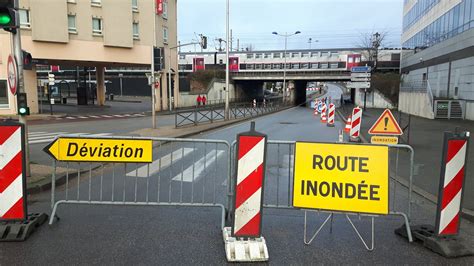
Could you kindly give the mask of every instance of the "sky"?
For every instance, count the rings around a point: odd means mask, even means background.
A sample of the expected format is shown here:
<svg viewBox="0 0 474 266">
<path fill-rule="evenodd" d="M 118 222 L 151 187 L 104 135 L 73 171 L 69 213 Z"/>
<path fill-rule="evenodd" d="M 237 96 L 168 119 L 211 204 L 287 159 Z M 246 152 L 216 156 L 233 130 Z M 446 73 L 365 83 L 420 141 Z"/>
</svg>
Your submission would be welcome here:
<svg viewBox="0 0 474 266">
<path fill-rule="evenodd" d="M 284 49 L 284 38 L 271 34 L 275 31 L 281 33 L 300 31 L 302 33 L 288 38 L 288 49 L 306 49 L 356 47 L 360 44 L 362 36 L 366 36 L 376 32 L 385 32 L 387 36 L 384 42 L 384 47 L 399 47 L 401 34 L 402 22 L 403 0 L 260 0 L 230 0 L 230 25 L 233 35 L 233 49 L 237 49 L 237 38 L 239 42 L 239 49 L 251 46 L 255 50 Z M 198 39 L 198 34 L 208 35 L 208 51 L 215 51 L 219 46 L 218 38 L 225 39 L 225 28 L 226 0 L 178 0 L 178 38 L 181 43 L 191 42 Z M 181 48 L 183 52 L 193 52 L 200 47 L 189 46 Z M 309 37 L 313 40 L 310 45 Z"/>
</svg>

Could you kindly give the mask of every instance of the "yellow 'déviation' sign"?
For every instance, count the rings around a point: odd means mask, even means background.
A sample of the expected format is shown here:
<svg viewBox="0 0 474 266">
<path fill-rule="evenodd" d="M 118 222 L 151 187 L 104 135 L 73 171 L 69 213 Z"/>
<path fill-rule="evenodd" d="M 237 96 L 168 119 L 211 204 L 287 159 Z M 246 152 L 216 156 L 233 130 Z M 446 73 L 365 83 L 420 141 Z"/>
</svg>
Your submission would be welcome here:
<svg viewBox="0 0 474 266">
<path fill-rule="evenodd" d="M 361 145 L 318 143 L 297 142 L 295 150 L 293 201 L 294 207 L 301 208 L 375 214 L 388 214 L 388 188 L 389 184 L 388 167 L 388 146 Z"/>
<path fill-rule="evenodd" d="M 140 139 L 118 139 L 100 138 L 60 137 L 45 147 L 44 151 L 59 161 L 90 162 L 112 162 L 135 163 L 148 163 L 152 162 L 152 140 Z"/>
</svg>

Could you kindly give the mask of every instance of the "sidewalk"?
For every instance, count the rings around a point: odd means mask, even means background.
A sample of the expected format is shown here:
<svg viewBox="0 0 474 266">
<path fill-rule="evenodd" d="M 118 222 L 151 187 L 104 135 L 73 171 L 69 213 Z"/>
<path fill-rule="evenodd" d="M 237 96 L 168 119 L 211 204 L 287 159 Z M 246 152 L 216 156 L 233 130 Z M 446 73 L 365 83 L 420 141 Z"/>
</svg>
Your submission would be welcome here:
<svg viewBox="0 0 474 266">
<path fill-rule="evenodd" d="M 410 138 L 408 143 L 415 151 L 414 184 L 425 191 L 426 197 L 432 200 L 437 199 L 439 185 L 443 138 L 443 131 L 454 131 L 457 126 L 464 130 L 474 132 L 474 122 L 466 120 L 432 120 L 414 116 L 411 116 L 411 121 L 409 129 Z M 468 148 L 468 157 L 466 177 L 464 192 L 463 207 L 474 214 L 474 169 L 468 166 L 474 165 L 474 149 Z M 367 109 L 363 114 L 362 120 L 361 133 L 365 140 L 370 141 L 370 137 L 368 131 L 382 113 L 384 109 Z M 345 120 L 352 111 L 352 106 L 347 105 L 339 109 Z M 405 113 L 402 128 L 407 125 L 407 116 Z M 398 111 L 391 111 L 397 120 L 398 118 Z"/>
</svg>

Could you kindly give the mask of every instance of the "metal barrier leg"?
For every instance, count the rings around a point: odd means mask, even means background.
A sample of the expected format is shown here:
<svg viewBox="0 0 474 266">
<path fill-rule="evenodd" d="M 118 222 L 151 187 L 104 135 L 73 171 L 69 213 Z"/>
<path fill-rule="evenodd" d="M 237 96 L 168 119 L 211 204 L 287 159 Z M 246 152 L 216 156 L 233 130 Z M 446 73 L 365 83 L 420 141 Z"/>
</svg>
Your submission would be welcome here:
<svg viewBox="0 0 474 266">
<path fill-rule="evenodd" d="M 413 242 L 412 231 L 411 233 L 411 228 L 408 216 L 405 213 L 401 212 L 390 212 L 391 215 L 398 215 L 403 217 L 407 233 L 407 236 L 410 243 Z"/>
<path fill-rule="evenodd" d="M 304 223 L 304 242 L 306 245 L 310 245 L 315 238 L 326 224 L 333 216 L 333 213 L 329 214 L 329 215 L 321 225 L 316 231 L 313 235 L 309 241 L 307 241 L 307 212 L 309 212 L 305 210 Z"/>
<path fill-rule="evenodd" d="M 346 217 L 349 222 L 354 230 L 365 247 L 368 251 L 373 251 L 374 247 L 374 218 L 372 215 L 371 220 L 371 245 L 370 249 L 369 247 L 363 238 L 358 230 L 353 223 L 349 216 L 349 215 L 346 214 Z"/>
</svg>

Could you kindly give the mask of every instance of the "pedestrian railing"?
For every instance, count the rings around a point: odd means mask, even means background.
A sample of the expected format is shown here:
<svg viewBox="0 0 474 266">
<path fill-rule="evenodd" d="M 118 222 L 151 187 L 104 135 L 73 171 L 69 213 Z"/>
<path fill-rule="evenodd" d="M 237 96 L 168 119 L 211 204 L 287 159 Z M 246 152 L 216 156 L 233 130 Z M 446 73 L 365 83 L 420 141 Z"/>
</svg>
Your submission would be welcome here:
<svg viewBox="0 0 474 266">
<path fill-rule="evenodd" d="M 194 126 L 205 123 L 212 123 L 218 121 L 223 121 L 225 118 L 225 107 L 222 105 L 214 105 L 210 106 L 203 106 L 190 109 L 182 110 L 175 112 L 175 127 L 177 128 L 187 126 Z M 265 103 L 261 102 L 259 103 L 231 103 L 229 106 L 230 119 L 234 119 L 258 116 L 268 113 L 274 112 L 285 107 L 285 106 L 278 102 L 271 102 Z"/>
</svg>

